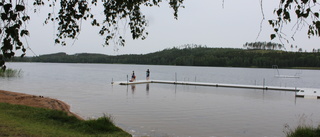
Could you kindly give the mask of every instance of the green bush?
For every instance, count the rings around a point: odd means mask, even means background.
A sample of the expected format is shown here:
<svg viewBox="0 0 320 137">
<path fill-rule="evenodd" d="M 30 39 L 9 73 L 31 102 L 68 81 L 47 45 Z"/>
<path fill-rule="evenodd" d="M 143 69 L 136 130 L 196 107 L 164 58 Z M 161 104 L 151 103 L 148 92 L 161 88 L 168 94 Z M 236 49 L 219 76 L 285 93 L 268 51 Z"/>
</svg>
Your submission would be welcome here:
<svg viewBox="0 0 320 137">
<path fill-rule="evenodd" d="M 287 137 L 320 137 L 320 124 L 317 128 L 310 126 L 298 126 L 296 129 L 288 131 L 289 132 L 286 132 Z"/>
</svg>

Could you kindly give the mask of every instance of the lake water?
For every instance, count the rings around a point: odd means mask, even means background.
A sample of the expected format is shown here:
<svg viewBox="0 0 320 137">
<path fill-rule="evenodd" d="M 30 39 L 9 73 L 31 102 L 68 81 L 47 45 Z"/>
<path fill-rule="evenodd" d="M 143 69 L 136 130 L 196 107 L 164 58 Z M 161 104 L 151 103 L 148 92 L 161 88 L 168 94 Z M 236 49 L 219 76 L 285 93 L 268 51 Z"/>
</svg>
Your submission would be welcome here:
<svg viewBox="0 0 320 137">
<path fill-rule="evenodd" d="M 206 82 L 235 84 L 262 85 L 264 80 L 266 86 L 320 88 L 320 70 L 314 70 L 279 69 L 280 75 L 291 75 L 300 74 L 301 78 L 277 78 L 273 76 L 278 73 L 273 69 L 239 68 L 217 67 L 194 67 L 174 66 L 140 65 L 98 64 L 72 64 L 50 63 L 7 63 L 7 68 L 22 69 L 23 73 L 21 77 L 15 78 L 0 78 L 0 89 L 37 95 L 41 95 L 59 99 L 69 104 L 72 111 L 87 119 L 100 117 L 106 114 L 112 116 L 117 125 L 135 136 L 174 137 L 245 137 L 284 137 L 284 126 L 288 125 L 293 128 L 300 124 L 304 124 L 317 126 L 320 122 L 320 100 L 313 99 L 295 98 L 295 92 L 281 91 L 246 89 L 225 88 L 161 84 L 143 84 L 128 86 L 112 85 L 111 81 L 125 81 L 134 69 L 138 80 L 144 80 L 147 68 L 151 70 L 151 79 Z"/>
</svg>

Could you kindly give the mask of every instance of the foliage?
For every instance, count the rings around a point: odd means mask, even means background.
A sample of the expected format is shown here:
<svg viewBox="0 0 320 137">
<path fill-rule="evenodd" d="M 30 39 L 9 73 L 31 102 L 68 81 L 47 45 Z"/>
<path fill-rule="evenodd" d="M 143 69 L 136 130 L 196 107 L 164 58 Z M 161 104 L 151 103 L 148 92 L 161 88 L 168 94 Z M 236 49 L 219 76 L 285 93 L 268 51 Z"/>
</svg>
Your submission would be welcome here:
<svg viewBox="0 0 320 137">
<path fill-rule="evenodd" d="M 246 47 L 248 49 L 254 49 L 269 50 L 280 50 L 284 49 L 284 45 L 282 44 L 275 43 L 269 42 L 258 42 L 248 43 L 248 42 L 244 44 L 243 47 Z"/>
<path fill-rule="evenodd" d="M 0 2 L 0 13 L 1 17 L 0 22 L 0 32 L 1 36 L 0 38 L 2 43 L 1 50 L 3 54 L 1 55 L 0 56 L 0 60 L 2 60 L 2 58 L 9 58 L 15 55 L 13 49 L 17 50 L 21 49 L 24 52 L 26 51 L 25 46 L 24 48 L 22 41 L 21 43 L 20 37 L 22 37 L 29 34 L 28 30 L 25 29 L 25 25 L 24 24 L 31 18 L 26 14 L 25 9 L 26 9 L 25 4 L 23 1 L 18 1 L 14 2 L 7 0 L 8 1 L 4 0 Z M 2 66 L 4 62 L 2 62 L 4 61 L 0 62 L 0 66 Z M 24 53 L 23 52 L 22 56 L 26 55 Z"/>
<path fill-rule="evenodd" d="M 290 130 L 286 132 L 285 132 L 287 137 L 319 137 L 320 135 L 320 125 L 316 128 L 309 126 L 299 126 L 294 130 Z"/>
<path fill-rule="evenodd" d="M 23 37 L 30 34 L 29 33 L 25 26 L 25 24 L 30 18 L 26 13 L 26 7 L 24 1 L 17 1 L 13 2 L 10 0 L 4 0 L 0 2 L 0 33 L 1 49 L 2 55 L 0 52 L 0 66 L 1 68 L 5 68 L 5 64 L 4 59 L 6 58 L 10 58 L 14 56 L 14 50 L 20 50 L 24 53 L 20 56 L 24 57 L 26 49 L 20 39 L 22 37 Z"/>
<path fill-rule="evenodd" d="M 124 46 L 125 41 L 119 32 L 121 21 L 125 20 L 125 26 L 129 25 L 133 39 L 139 39 L 137 38 L 145 39 L 147 34 L 145 27 L 148 25 L 144 15 L 141 11 L 141 6 L 147 6 L 149 7 L 158 6 L 163 0 L 132 0 L 128 1 L 120 0 L 102 0 L 101 2 L 96 0 L 62 0 L 58 1 L 54 0 L 50 0 L 46 1 L 42 0 L 34 0 L 33 6 L 43 6 L 47 5 L 55 11 L 56 8 L 60 8 L 58 13 L 53 12 L 48 14 L 48 16 L 45 20 L 45 24 L 49 23 L 50 21 L 58 23 L 56 38 L 54 43 L 66 45 L 65 39 L 67 38 L 76 39 L 80 32 L 81 28 L 81 23 L 83 20 L 87 20 L 91 21 L 92 26 L 96 26 L 100 27 L 99 35 L 105 36 L 105 45 L 109 45 L 109 41 L 112 39 L 117 39 L 116 44 Z M 15 55 L 14 50 L 20 50 L 24 53 L 21 56 L 25 55 L 26 48 L 21 41 L 21 37 L 29 35 L 29 32 L 26 28 L 26 22 L 30 20 L 30 17 L 27 13 L 29 7 L 28 5 L 28 1 L 22 0 L 4 0 L 0 2 L 0 40 L 2 43 L 0 57 L 0 67 L 4 67 L 4 59 L 9 59 Z M 174 11 L 174 17 L 178 18 L 178 9 L 182 6 L 183 0 L 171 0 L 167 2 Z M 103 7 L 104 19 L 98 20 L 91 12 L 92 9 L 97 7 L 99 5 Z M 35 7 L 34 12 L 37 12 L 37 8 Z"/>
<path fill-rule="evenodd" d="M 280 38 L 284 38 L 284 33 L 282 32 L 283 26 L 293 20 L 296 22 L 293 29 L 296 31 L 300 30 L 302 26 L 308 26 L 308 30 L 307 34 L 310 39 L 310 36 L 320 36 L 320 30 L 319 9 L 319 4 L 317 0 L 280 0 L 279 7 L 273 11 L 277 15 L 277 19 L 269 20 L 269 24 L 274 28 L 275 33 L 270 35 L 271 39 L 273 39 L 277 36 Z M 295 33 L 294 33 L 292 37 L 293 38 Z"/>
<path fill-rule="evenodd" d="M 21 70 L 9 69 L 11 68 L 4 70 L 0 70 L 0 77 L 16 77 L 21 75 L 22 71 Z"/>
<path fill-rule="evenodd" d="M 60 41 L 64 38 L 70 38 L 75 39 L 77 35 L 80 31 L 80 24 L 81 20 L 91 20 L 92 26 L 97 26 L 101 28 L 99 32 L 100 35 L 105 35 L 105 44 L 108 45 L 110 40 L 116 37 L 118 38 L 117 44 L 124 45 L 125 41 L 122 36 L 118 36 L 119 24 L 120 20 L 127 20 L 127 24 L 131 30 L 132 38 L 136 39 L 140 38 L 145 39 L 147 32 L 145 32 L 145 28 L 147 24 L 145 17 L 141 11 L 141 6 L 149 6 L 147 7 L 158 6 L 163 1 L 159 0 L 132 0 L 128 1 L 120 0 L 102 0 L 101 3 L 96 0 L 86 1 L 88 0 L 82 1 L 60 0 L 60 9 L 58 13 L 58 17 L 52 16 L 56 13 L 49 13 L 46 22 L 47 23 L 50 21 L 57 21 L 59 25 L 58 30 L 57 38 L 54 42 L 66 45 L 65 41 Z M 100 22 L 90 11 L 97 6 L 102 4 L 103 8 L 104 19 Z M 169 4 L 174 11 L 175 18 L 178 18 L 177 12 L 184 0 L 170 0 Z M 51 1 L 54 3 L 49 7 L 54 7 L 57 1 Z"/>
<path fill-rule="evenodd" d="M 61 111 L 39 108 L 17 105 L 13 105 L 5 103 L 0 103 L 0 136 L 98 136 L 119 137 L 117 136 L 129 137 L 130 135 L 114 125 L 110 117 L 105 116 L 95 120 L 91 120 L 83 121 L 85 120 L 80 120 L 73 116 L 68 116 L 65 112 Z"/>
<path fill-rule="evenodd" d="M 44 55 L 36 57 L 15 58 L 11 61 L 42 62 L 49 62 L 72 63 L 111 63 L 134 64 L 142 64 L 165 65 L 174 65 L 197 66 L 215 66 L 238 67 L 262 67 L 269 68 L 273 65 L 277 65 L 281 67 L 320 67 L 320 53 L 291 52 L 282 51 L 276 50 L 247 50 L 243 49 L 221 48 L 210 48 L 203 46 L 185 46 L 181 48 L 177 48 L 177 47 L 143 55 L 126 55 L 112 56 L 101 54 L 82 54 L 68 55 L 64 53 L 55 54 L 49 55 Z"/>
</svg>

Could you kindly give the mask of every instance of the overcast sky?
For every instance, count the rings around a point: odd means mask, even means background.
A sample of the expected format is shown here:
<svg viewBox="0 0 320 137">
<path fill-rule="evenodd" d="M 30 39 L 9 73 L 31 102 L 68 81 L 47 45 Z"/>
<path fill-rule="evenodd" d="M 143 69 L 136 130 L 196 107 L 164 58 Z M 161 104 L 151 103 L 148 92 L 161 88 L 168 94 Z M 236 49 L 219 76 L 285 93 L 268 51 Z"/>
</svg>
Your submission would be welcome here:
<svg viewBox="0 0 320 137">
<path fill-rule="evenodd" d="M 205 45 L 209 47 L 243 48 L 242 45 L 247 42 L 264 41 L 269 42 L 272 29 L 268 23 L 268 19 L 275 18 L 272 11 L 279 5 L 279 0 L 263 0 L 263 12 L 266 18 L 263 23 L 261 33 L 258 38 L 262 16 L 260 4 L 260 0 L 223 0 L 207 0 L 185 0 L 184 3 L 185 8 L 179 10 L 179 16 L 177 21 L 173 16 L 173 10 L 169 6 L 165 0 L 160 7 L 143 8 L 143 12 L 150 23 L 146 30 L 150 33 L 146 40 L 132 40 L 129 28 L 126 29 L 126 47 L 111 45 L 103 48 L 104 38 L 98 35 L 99 29 L 92 27 L 87 23 L 83 22 L 81 33 L 73 45 L 70 42 L 68 46 L 54 45 L 54 36 L 56 32 L 55 26 L 51 24 L 43 25 L 43 21 L 47 14 L 46 8 L 42 8 L 40 13 L 31 15 L 31 21 L 29 21 L 28 28 L 30 32 L 30 37 L 27 37 L 28 45 L 36 55 L 40 55 L 61 52 L 66 52 L 67 54 L 84 53 L 99 53 L 111 55 L 132 54 L 144 54 L 159 51 L 168 48 L 177 47 L 186 44 L 194 44 Z M 290 48 L 291 44 L 296 45 L 304 50 L 310 51 L 314 48 L 316 49 L 320 48 L 319 44 L 320 38 L 314 38 L 308 39 L 305 29 L 296 34 L 295 39 L 289 44 L 284 43 L 288 51 L 295 50 Z M 293 33 L 291 27 L 287 27 L 287 33 L 290 37 Z M 26 56 L 33 56 L 34 54 L 29 49 Z M 95 16 L 103 16 L 99 11 Z M 278 39 L 271 41 L 279 43 Z"/>
</svg>

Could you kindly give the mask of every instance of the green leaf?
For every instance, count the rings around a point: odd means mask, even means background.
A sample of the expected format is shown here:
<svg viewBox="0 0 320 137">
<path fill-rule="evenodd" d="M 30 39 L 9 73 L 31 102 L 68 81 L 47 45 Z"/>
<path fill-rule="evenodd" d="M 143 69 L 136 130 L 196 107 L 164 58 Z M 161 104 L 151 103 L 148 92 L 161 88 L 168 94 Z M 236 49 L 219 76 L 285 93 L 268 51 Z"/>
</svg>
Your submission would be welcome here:
<svg viewBox="0 0 320 137">
<path fill-rule="evenodd" d="M 282 9 L 281 8 L 277 10 L 277 14 L 279 17 L 282 12 Z"/>
<path fill-rule="evenodd" d="M 15 11 L 16 10 L 17 12 L 21 11 L 24 11 L 25 10 L 25 6 L 21 5 L 16 5 Z"/>
<path fill-rule="evenodd" d="M 320 21 L 315 21 L 317 22 L 312 22 L 315 24 L 316 28 L 320 28 Z M 310 28 L 310 27 L 309 26 L 309 28 Z"/>
<path fill-rule="evenodd" d="M 295 12 L 298 18 L 302 17 L 301 16 L 301 12 L 298 8 Z"/>
<path fill-rule="evenodd" d="M 12 6 L 11 4 L 6 4 L 2 7 L 4 7 L 6 13 L 8 13 Z"/>
<path fill-rule="evenodd" d="M 4 21 L 8 19 L 7 14 L 5 13 L 1 13 L 1 19 Z"/>
<path fill-rule="evenodd" d="M 271 34 L 270 37 L 272 41 L 276 36 L 275 34 Z"/>
<path fill-rule="evenodd" d="M 60 42 L 60 40 L 59 39 L 55 39 L 55 44 L 59 44 Z"/>
<path fill-rule="evenodd" d="M 20 40 L 17 44 L 19 47 L 21 47 L 23 44 Z M 19 48 L 19 49 L 20 49 L 20 48 Z"/>
<path fill-rule="evenodd" d="M 17 18 L 17 14 L 11 14 L 10 16 L 11 20 L 15 21 Z"/>
<path fill-rule="evenodd" d="M 273 21 L 272 20 L 268 20 L 269 24 L 272 25 L 273 23 Z"/>
<path fill-rule="evenodd" d="M 289 21 L 290 23 L 290 13 L 288 12 L 284 12 L 284 19 Z"/>
<path fill-rule="evenodd" d="M 20 35 L 22 37 L 25 35 L 29 36 L 27 35 L 29 35 L 29 31 L 27 30 L 21 30 Z"/>
<path fill-rule="evenodd" d="M 30 20 L 30 16 L 23 16 L 22 19 L 24 21 Z"/>
</svg>

